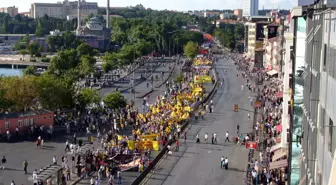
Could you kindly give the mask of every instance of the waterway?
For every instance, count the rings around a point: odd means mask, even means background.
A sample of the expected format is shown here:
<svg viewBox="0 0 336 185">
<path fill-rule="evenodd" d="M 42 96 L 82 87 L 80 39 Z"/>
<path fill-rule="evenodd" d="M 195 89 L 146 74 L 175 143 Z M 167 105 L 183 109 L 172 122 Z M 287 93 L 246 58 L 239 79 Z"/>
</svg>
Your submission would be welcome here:
<svg viewBox="0 0 336 185">
<path fill-rule="evenodd" d="M 0 75 L 3 76 L 22 76 L 23 72 L 24 69 L 18 69 L 4 68 L 0 68 Z"/>
</svg>

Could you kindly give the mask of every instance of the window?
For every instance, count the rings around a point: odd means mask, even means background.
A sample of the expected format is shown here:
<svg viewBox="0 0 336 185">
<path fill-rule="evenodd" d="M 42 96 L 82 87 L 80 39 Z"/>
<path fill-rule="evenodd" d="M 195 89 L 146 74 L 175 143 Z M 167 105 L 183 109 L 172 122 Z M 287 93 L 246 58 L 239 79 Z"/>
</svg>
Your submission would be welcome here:
<svg viewBox="0 0 336 185">
<path fill-rule="evenodd" d="M 24 122 L 24 126 L 27 127 L 29 126 L 29 120 L 25 119 Z"/>
<path fill-rule="evenodd" d="M 327 44 L 324 44 L 324 52 L 323 56 L 324 54 L 323 58 L 324 56 L 323 61 L 323 71 L 327 70 L 326 69 L 327 57 Z"/>
<path fill-rule="evenodd" d="M 5 129 L 9 129 L 10 127 L 10 123 L 11 122 L 7 121 L 5 123 Z"/>
<path fill-rule="evenodd" d="M 325 121 L 325 109 L 323 108 L 321 108 L 321 114 L 319 128 L 321 135 L 325 136 L 323 135 L 325 135 L 324 131 L 325 125 L 326 124 Z"/>
<path fill-rule="evenodd" d="M 328 144 L 328 148 L 331 153 L 333 153 L 332 147 L 333 143 L 332 139 L 333 141 L 333 122 L 331 118 L 329 118 L 329 135 Z"/>
<path fill-rule="evenodd" d="M 22 120 L 18 120 L 18 127 L 22 127 L 23 125 L 23 121 Z"/>
</svg>

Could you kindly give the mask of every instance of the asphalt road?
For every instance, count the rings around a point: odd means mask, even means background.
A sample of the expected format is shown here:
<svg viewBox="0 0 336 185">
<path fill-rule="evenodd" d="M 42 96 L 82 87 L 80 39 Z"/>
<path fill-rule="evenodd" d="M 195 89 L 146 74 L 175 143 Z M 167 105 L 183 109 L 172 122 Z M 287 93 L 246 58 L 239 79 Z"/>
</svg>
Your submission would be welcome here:
<svg viewBox="0 0 336 185">
<path fill-rule="evenodd" d="M 233 109 L 234 104 L 238 104 L 241 109 L 252 110 L 248 97 L 253 95 L 247 91 L 245 87 L 243 91 L 240 86 L 245 83 L 241 77 L 237 78 L 237 71 L 232 62 L 221 59 L 216 65 L 219 80 L 224 80 L 223 86 L 219 86 L 217 92 L 213 98 L 215 106 L 214 114 L 207 113 L 204 120 L 194 121 L 189 125 L 186 144 L 183 139 L 179 139 L 181 144 L 179 152 L 173 152 L 172 155 L 167 155 L 159 162 L 157 166 L 148 176 L 143 183 L 149 185 L 234 185 L 244 184 L 247 161 L 248 150 L 243 146 L 238 146 L 232 142 L 228 143 L 224 143 L 226 130 L 230 133 L 230 140 L 237 135 L 236 125 L 240 124 L 240 133 L 246 133 L 252 130 L 252 120 L 248 120 L 248 113 L 244 111 L 234 112 Z M 229 163 L 229 170 L 220 169 L 220 164 L 221 156 L 228 157 Z M 218 137 L 218 144 L 211 145 L 211 134 L 216 132 Z M 204 142 L 204 136 L 207 132 L 210 140 L 208 144 Z M 196 144 L 196 135 L 199 134 L 201 140 L 201 144 Z M 250 114 L 252 119 L 252 112 Z"/>
</svg>

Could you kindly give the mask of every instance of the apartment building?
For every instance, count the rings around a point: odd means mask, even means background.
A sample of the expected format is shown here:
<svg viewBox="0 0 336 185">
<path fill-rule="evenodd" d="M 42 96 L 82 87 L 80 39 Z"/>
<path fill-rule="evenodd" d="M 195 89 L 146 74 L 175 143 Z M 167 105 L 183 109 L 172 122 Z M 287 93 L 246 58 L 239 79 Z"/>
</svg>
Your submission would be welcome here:
<svg viewBox="0 0 336 185">
<path fill-rule="evenodd" d="M 259 5 L 259 0 L 244 0 L 243 3 L 243 12 L 242 12 L 244 17 L 254 16 L 258 15 Z"/>
<path fill-rule="evenodd" d="M 0 12 L 2 13 L 6 13 L 10 15 L 12 17 L 16 16 L 18 13 L 18 7 L 12 6 L 14 7 L 4 7 L 0 8 Z"/>
<path fill-rule="evenodd" d="M 247 55 L 250 60 L 254 61 L 255 59 L 255 53 L 256 49 L 258 49 L 263 48 L 263 44 L 265 36 L 264 34 L 264 30 L 263 28 L 264 26 L 269 24 L 269 22 L 261 21 L 257 21 L 259 22 L 249 22 L 245 23 L 246 26 L 248 31 L 247 32 Z"/>
<path fill-rule="evenodd" d="M 332 185 L 336 184 L 335 178 L 336 174 L 336 158 L 335 154 L 336 144 L 336 134 L 335 130 L 336 114 L 336 99 L 332 97 L 336 95 L 336 66 L 335 62 L 336 56 L 336 14 L 334 1 L 326 0 L 315 1 L 315 4 L 307 4 L 307 1 L 301 1 L 301 6 L 293 9 L 291 14 L 296 24 L 294 34 L 295 41 L 294 52 L 295 60 L 294 65 L 295 81 L 294 79 L 295 91 L 294 99 L 294 103 L 300 105 L 301 109 L 294 109 L 294 118 L 297 118 L 302 131 L 299 140 L 299 144 L 295 144 L 296 140 L 292 139 L 292 148 L 291 183 L 322 185 Z M 297 146 L 299 146 L 299 152 L 300 160 L 297 164 Z M 292 132 L 294 133 L 297 126 L 294 121 Z M 300 84 L 300 78 L 304 80 Z"/>
<path fill-rule="evenodd" d="M 31 4 L 30 12 L 30 16 L 35 19 L 47 15 L 50 17 L 52 17 L 64 19 L 72 19 L 77 17 L 78 7 L 78 1 L 72 1 L 64 0 L 63 2 L 53 3 L 35 3 Z M 91 2 L 81 1 L 81 14 L 82 18 L 84 18 L 91 14 L 97 15 L 98 13 L 98 4 L 95 2 Z"/>
<path fill-rule="evenodd" d="M 241 9 L 235 9 L 234 11 L 234 15 L 239 19 L 241 19 L 243 14 L 243 10 Z"/>
</svg>

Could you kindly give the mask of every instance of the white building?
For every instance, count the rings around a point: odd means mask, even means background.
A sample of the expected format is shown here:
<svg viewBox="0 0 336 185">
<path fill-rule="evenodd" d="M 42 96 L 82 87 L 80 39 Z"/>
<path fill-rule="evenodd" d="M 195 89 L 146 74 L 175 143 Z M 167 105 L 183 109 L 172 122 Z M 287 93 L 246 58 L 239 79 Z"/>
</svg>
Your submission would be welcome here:
<svg viewBox="0 0 336 185">
<path fill-rule="evenodd" d="M 243 3 L 243 16 L 247 17 L 251 16 L 255 16 L 258 15 L 259 5 L 259 0 L 244 0 Z"/>
<path fill-rule="evenodd" d="M 223 12 L 225 13 L 220 14 L 220 19 L 228 19 L 232 17 L 233 15 L 234 14 L 227 12 Z"/>
<path fill-rule="evenodd" d="M 72 19 L 77 17 L 78 5 L 78 1 L 73 1 L 71 2 L 67 0 L 62 1 L 64 2 L 52 3 L 34 3 L 31 5 L 30 14 L 31 17 L 36 19 L 37 18 L 45 16 L 43 15 L 47 15 L 50 17 L 60 18 L 64 19 L 69 18 L 67 19 Z M 81 17 L 84 18 L 91 14 L 97 15 L 98 13 L 98 4 L 95 2 L 87 2 L 82 0 L 81 3 Z"/>
</svg>

